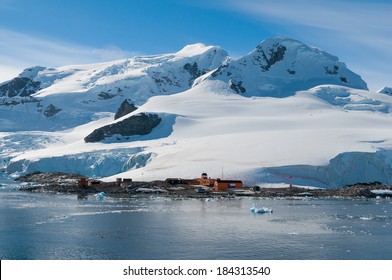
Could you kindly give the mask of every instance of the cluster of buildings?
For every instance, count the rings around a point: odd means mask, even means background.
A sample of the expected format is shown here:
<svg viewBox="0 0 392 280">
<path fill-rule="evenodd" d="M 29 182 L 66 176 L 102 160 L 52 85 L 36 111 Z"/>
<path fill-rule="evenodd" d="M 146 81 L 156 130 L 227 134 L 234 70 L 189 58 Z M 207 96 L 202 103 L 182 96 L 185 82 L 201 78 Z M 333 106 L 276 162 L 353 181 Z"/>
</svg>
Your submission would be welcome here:
<svg viewBox="0 0 392 280">
<path fill-rule="evenodd" d="M 170 185 L 178 185 L 183 184 L 187 185 L 198 186 L 202 189 L 207 189 L 218 191 L 224 191 L 232 189 L 243 189 L 243 182 L 239 180 L 225 180 L 218 178 L 212 178 L 208 177 L 207 173 L 202 173 L 200 178 L 192 179 L 170 178 L 166 179 L 165 182 Z M 93 187 L 101 184 L 101 181 L 97 180 L 90 179 L 83 177 L 78 180 L 79 187 Z M 132 184 L 132 178 L 117 178 L 116 184 L 120 186 L 124 183 L 127 184 Z"/>
<path fill-rule="evenodd" d="M 202 173 L 201 177 L 196 179 L 188 179 L 174 178 L 170 178 L 166 179 L 167 183 L 172 185 L 183 184 L 193 185 L 197 185 L 214 189 L 216 191 L 226 191 L 224 190 L 243 188 L 243 184 L 242 181 L 238 180 L 225 180 L 218 178 L 212 178 L 208 177 L 207 173 Z"/>
</svg>

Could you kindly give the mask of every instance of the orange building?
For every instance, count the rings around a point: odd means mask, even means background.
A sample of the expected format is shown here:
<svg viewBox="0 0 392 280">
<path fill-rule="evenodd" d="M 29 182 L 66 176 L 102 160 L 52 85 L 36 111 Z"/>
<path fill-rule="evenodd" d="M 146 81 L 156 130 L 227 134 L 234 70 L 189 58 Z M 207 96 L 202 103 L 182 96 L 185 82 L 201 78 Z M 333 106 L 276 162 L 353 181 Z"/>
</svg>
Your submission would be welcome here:
<svg viewBox="0 0 392 280">
<path fill-rule="evenodd" d="M 215 192 L 216 191 L 222 191 L 227 190 L 233 188 L 243 188 L 243 184 L 242 181 L 238 180 L 226 180 L 216 179 L 214 185 Z"/>
<path fill-rule="evenodd" d="M 203 186 L 212 187 L 214 186 L 215 180 L 216 179 L 212 179 L 208 177 L 207 173 L 202 173 L 201 177 L 202 178 L 198 179 L 198 184 Z"/>
</svg>

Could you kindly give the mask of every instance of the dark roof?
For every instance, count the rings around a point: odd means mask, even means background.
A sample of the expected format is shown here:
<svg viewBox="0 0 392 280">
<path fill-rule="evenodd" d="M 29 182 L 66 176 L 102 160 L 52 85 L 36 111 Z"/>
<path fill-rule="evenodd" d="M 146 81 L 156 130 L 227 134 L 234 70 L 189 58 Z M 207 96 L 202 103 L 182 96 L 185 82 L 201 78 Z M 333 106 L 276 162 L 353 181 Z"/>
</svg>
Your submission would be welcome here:
<svg viewBox="0 0 392 280">
<path fill-rule="evenodd" d="M 240 180 L 224 180 L 218 179 L 215 181 L 225 183 L 242 183 L 242 181 Z"/>
</svg>

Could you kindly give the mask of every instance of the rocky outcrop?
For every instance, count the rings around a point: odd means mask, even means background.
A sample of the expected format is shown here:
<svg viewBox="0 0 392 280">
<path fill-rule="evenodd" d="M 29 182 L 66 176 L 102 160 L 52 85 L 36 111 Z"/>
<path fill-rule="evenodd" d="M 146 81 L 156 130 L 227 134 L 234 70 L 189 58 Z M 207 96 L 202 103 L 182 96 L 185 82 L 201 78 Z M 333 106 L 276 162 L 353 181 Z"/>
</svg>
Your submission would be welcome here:
<svg viewBox="0 0 392 280">
<path fill-rule="evenodd" d="M 133 106 L 135 105 L 131 103 L 130 100 L 124 100 L 121 104 L 119 108 L 116 113 L 114 118 L 115 120 L 124 116 L 128 114 L 133 112 L 133 111 L 137 110 L 137 107 Z"/>
<path fill-rule="evenodd" d="M 273 45 L 273 48 L 266 50 L 265 51 L 261 45 L 260 45 L 256 47 L 256 51 L 258 54 L 254 56 L 254 59 L 260 63 L 260 66 L 263 72 L 267 71 L 276 63 L 283 60 L 285 53 L 287 48 L 284 46 L 277 43 Z"/>
<path fill-rule="evenodd" d="M 22 97 L 29 96 L 35 93 L 40 90 L 40 82 L 36 81 L 34 81 L 31 79 L 27 77 L 16 77 L 10 81 L 0 85 L 0 96 L 13 97 L 18 96 L 18 95 Z"/>
<path fill-rule="evenodd" d="M 242 86 L 242 82 L 241 81 L 237 83 L 236 83 L 231 80 L 229 82 L 229 87 L 237 93 L 245 93 L 246 91 L 246 89 Z"/>
<path fill-rule="evenodd" d="M 45 109 L 43 113 L 46 117 L 51 117 L 58 113 L 58 112 L 62 110 L 61 108 L 54 106 L 56 105 L 51 104 L 49 105 L 45 108 Z"/>
<path fill-rule="evenodd" d="M 161 118 L 157 114 L 152 114 L 140 113 L 132 116 L 119 122 L 112 124 L 96 129 L 90 134 L 84 138 L 85 142 L 98 142 L 115 135 L 118 135 L 126 137 L 138 135 L 145 135 L 150 133 L 161 122 Z"/>
<path fill-rule="evenodd" d="M 196 79 L 201 76 L 205 74 L 206 72 L 205 70 L 201 71 L 199 68 L 198 64 L 195 61 L 193 64 L 187 63 L 182 67 L 191 75 L 191 77 L 189 81 L 189 86 L 191 86 Z"/>
<path fill-rule="evenodd" d="M 385 94 L 387 95 L 391 95 L 392 97 L 392 87 L 384 87 L 377 92 L 379 93 Z"/>
<path fill-rule="evenodd" d="M 41 89 L 41 82 L 34 80 L 40 71 L 44 70 L 47 68 L 39 66 L 29 68 L 25 69 L 19 76 L 9 81 L 5 82 L 0 85 L 0 97 L 13 97 L 18 96 L 23 97 L 30 96 L 37 92 Z"/>
<path fill-rule="evenodd" d="M 74 182 L 76 183 L 78 179 L 79 179 L 84 176 L 83 175 L 70 173 L 56 172 L 43 172 L 38 171 L 23 175 L 18 178 L 14 180 L 17 180 L 15 181 L 30 182 L 35 182 L 40 184 L 59 183 L 65 183 Z"/>
</svg>

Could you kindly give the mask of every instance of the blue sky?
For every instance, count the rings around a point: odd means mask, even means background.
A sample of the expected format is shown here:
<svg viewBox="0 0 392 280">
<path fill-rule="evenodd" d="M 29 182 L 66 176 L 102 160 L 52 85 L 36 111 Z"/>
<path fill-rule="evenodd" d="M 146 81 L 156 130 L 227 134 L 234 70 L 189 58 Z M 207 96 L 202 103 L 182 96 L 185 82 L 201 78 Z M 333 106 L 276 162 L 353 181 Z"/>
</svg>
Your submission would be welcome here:
<svg viewBox="0 0 392 280">
<path fill-rule="evenodd" d="M 280 0 L 181 0 L 114 0 L 108 1 L 88 0 L 0 0 L 0 82 L 12 78 L 26 67 L 37 65 L 54 67 L 63 65 L 107 61 L 139 55 L 143 55 L 176 52 L 185 45 L 200 42 L 209 45 L 219 45 L 228 51 L 231 56 L 238 57 L 244 55 L 251 51 L 263 40 L 276 35 L 287 36 L 318 47 L 339 57 L 351 69 L 362 76 L 367 82 L 370 89 L 377 90 L 383 86 L 392 86 L 391 72 L 392 68 L 392 2 L 377 0 L 331 0 L 327 1 L 311 0 L 286 1 Z"/>
</svg>

